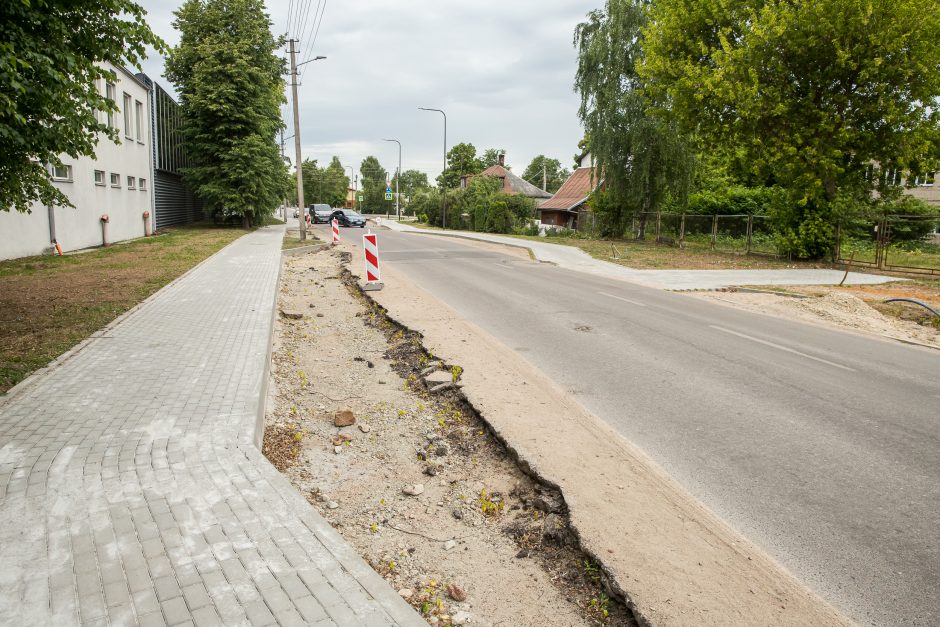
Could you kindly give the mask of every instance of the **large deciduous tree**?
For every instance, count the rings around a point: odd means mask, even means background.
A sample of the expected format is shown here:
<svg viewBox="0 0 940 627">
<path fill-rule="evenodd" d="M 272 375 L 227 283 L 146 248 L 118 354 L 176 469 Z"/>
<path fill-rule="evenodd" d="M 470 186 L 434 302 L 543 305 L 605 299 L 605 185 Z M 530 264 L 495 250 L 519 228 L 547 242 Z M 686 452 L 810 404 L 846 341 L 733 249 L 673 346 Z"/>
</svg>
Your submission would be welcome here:
<svg viewBox="0 0 940 627">
<path fill-rule="evenodd" d="M 439 187 L 443 183 L 449 188 L 459 187 L 462 176 L 477 174 L 483 170 L 482 161 L 478 158 L 475 146 L 471 143 L 458 143 L 451 148 L 447 155 L 448 164 L 446 174 L 446 181 L 443 175 L 439 175 L 436 179 Z"/>
<path fill-rule="evenodd" d="M 388 173 L 375 156 L 367 156 L 361 163 L 360 170 L 362 177 L 362 193 L 363 197 L 362 210 L 378 213 L 384 213 L 392 206 L 384 197 Z"/>
<path fill-rule="evenodd" d="M 888 168 L 917 169 L 937 155 L 940 84 L 940 17 L 935 0 L 895 0 L 891 2 L 865 2 L 857 0 L 816 0 L 812 3 L 756 0 L 659 0 L 651 7 L 651 21 L 644 31 L 645 53 L 640 70 L 659 102 L 666 103 L 682 125 L 698 134 L 706 145 L 721 148 L 749 167 L 755 178 L 777 181 L 795 193 L 778 224 L 790 252 L 804 256 L 818 256 L 828 251 L 836 209 L 847 196 L 869 198 L 876 177 L 865 178 L 865 170 L 873 160 Z"/>
<path fill-rule="evenodd" d="M 95 82 L 116 79 L 101 63 L 138 66 L 148 44 L 162 52 L 165 46 L 144 21 L 145 11 L 135 2 L 128 0 L 6 0 L 0 3 L 0 210 L 28 211 L 33 202 L 72 206 L 67 197 L 51 184 L 46 164 L 60 165 L 59 155 L 64 154 L 74 158 L 93 155 L 101 135 L 118 142 L 118 133 L 103 122 L 100 112 L 115 111 L 117 106 L 101 94 Z"/>
<path fill-rule="evenodd" d="M 556 159 L 549 158 L 544 155 L 538 155 L 530 163 L 523 173 L 522 178 L 536 186 L 552 193 L 556 192 L 567 179 L 571 173 L 568 170 L 562 167 L 560 161 Z"/>
<path fill-rule="evenodd" d="M 326 168 L 315 168 L 311 177 L 311 194 L 307 195 L 306 187 L 307 170 L 305 165 L 303 170 L 305 181 L 305 199 L 309 204 L 318 203 L 328 204 L 332 207 L 341 207 L 345 205 L 349 183 L 349 179 L 342 164 L 337 156 L 334 156 Z"/>
<path fill-rule="evenodd" d="M 180 44 L 171 50 L 167 63 L 167 76 L 176 86 L 182 105 L 182 135 L 185 149 L 194 164 L 183 172 L 183 176 L 214 215 L 241 216 L 246 225 L 257 223 L 279 203 L 285 193 L 282 161 L 275 135 L 281 129 L 280 106 L 283 101 L 285 61 L 275 53 L 283 44 L 283 39 L 272 36 L 270 19 L 261 0 L 188 0 L 176 11 L 174 25 L 180 32 Z"/>
<path fill-rule="evenodd" d="M 626 230 L 632 215 L 657 211 L 669 197 L 683 197 L 688 192 L 692 179 L 694 156 L 690 143 L 673 123 L 654 113 L 643 82 L 637 72 L 637 66 L 643 54 L 643 27 L 647 24 L 646 2 L 639 0 L 608 0 L 603 10 L 590 11 L 585 22 L 577 25 L 574 40 L 578 53 L 575 87 L 581 97 L 579 115 L 590 138 L 589 149 L 602 170 L 606 188 L 605 201 L 595 204 L 601 231 L 610 235 L 622 235 Z"/>
</svg>

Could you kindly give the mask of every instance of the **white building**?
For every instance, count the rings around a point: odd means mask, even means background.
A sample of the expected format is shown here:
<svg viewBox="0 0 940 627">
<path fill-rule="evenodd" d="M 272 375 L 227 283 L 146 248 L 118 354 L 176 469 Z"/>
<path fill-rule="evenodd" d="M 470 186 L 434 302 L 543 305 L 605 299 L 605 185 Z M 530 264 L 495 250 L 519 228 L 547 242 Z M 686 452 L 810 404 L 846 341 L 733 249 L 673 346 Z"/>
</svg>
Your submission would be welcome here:
<svg viewBox="0 0 940 627">
<path fill-rule="evenodd" d="M 115 101 L 119 111 L 110 114 L 100 113 L 103 122 L 118 130 L 121 141 L 116 143 L 103 136 L 97 145 L 95 157 L 72 158 L 62 155 L 63 166 L 55 169 L 53 174 L 54 184 L 74 203 L 74 207 L 47 207 L 37 203 L 31 207 L 31 213 L 25 214 L 14 211 L 0 211 L 0 260 L 48 253 L 57 241 L 64 252 L 102 245 L 102 217 L 107 216 L 108 243 L 145 236 L 145 212 L 152 233 L 154 221 L 153 196 L 153 161 L 150 87 L 126 69 L 108 65 L 117 74 L 114 82 L 100 81 L 99 91 Z"/>
</svg>

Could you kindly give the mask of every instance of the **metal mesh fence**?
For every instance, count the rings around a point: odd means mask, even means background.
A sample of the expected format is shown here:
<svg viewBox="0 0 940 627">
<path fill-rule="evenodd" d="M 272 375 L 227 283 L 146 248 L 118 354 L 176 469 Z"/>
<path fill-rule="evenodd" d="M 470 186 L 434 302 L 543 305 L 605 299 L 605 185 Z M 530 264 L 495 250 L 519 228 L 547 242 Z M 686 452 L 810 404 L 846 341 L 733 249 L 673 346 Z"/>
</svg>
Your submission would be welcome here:
<svg viewBox="0 0 940 627">
<path fill-rule="evenodd" d="M 640 213 L 632 216 L 630 236 L 635 242 L 654 243 L 678 246 L 685 249 L 740 254 L 778 255 L 769 222 L 765 216 L 735 215 L 697 215 L 670 213 Z"/>
<path fill-rule="evenodd" d="M 836 257 L 838 261 L 887 270 L 909 273 L 940 275 L 940 212 L 923 215 L 860 216 L 843 220 L 837 231 Z"/>
</svg>

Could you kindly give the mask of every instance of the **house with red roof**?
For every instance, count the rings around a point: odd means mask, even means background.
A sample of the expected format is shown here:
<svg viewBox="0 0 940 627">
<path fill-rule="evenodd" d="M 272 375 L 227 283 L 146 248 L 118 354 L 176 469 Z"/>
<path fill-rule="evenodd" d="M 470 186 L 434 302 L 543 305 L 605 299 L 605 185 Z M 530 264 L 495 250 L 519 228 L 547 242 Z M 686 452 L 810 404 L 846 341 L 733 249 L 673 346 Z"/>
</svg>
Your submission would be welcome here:
<svg viewBox="0 0 940 627">
<path fill-rule="evenodd" d="M 593 166 L 593 161 L 589 153 L 585 153 L 580 157 L 579 166 L 552 197 L 539 205 L 540 222 L 543 227 L 550 228 L 559 228 L 578 229 L 579 225 L 583 226 L 583 218 L 590 210 L 586 204 L 590 194 L 602 185 L 597 168 Z"/>
<path fill-rule="evenodd" d="M 538 202 L 550 198 L 552 194 L 539 188 L 505 168 L 505 154 L 501 152 L 498 156 L 498 163 L 487 168 L 477 175 L 465 175 L 461 177 L 461 188 L 467 187 L 469 180 L 477 176 L 488 176 L 496 178 L 501 181 L 502 192 L 512 195 L 520 195 L 532 198 Z"/>
</svg>

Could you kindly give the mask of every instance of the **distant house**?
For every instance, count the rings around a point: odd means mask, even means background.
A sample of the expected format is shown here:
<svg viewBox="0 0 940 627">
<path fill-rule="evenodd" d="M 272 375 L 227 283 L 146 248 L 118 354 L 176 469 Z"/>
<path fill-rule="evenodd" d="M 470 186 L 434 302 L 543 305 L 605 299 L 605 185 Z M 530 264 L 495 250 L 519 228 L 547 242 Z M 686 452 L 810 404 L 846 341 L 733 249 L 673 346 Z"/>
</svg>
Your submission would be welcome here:
<svg viewBox="0 0 940 627">
<path fill-rule="evenodd" d="M 461 177 L 460 188 L 465 188 L 471 179 L 477 176 L 489 176 L 501 180 L 502 192 L 512 195 L 520 195 L 535 199 L 537 201 L 550 198 L 551 194 L 526 181 L 505 168 L 505 155 L 501 152 L 498 157 L 498 163 L 487 168 L 477 175 L 466 175 Z"/>
<path fill-rule="evenodd" d="M 590 153 L 584 153 L 579 160 L 580 165 L 552 197 L 539 205 L 540 219 L 541 224 L 546 227 L 577 229 L 583 225 L 585 214 L 591 210 L 585 205 L 591 193 L 601 185 L 597 168 L 593 167 L 593 161 Z"/>
</svg>

